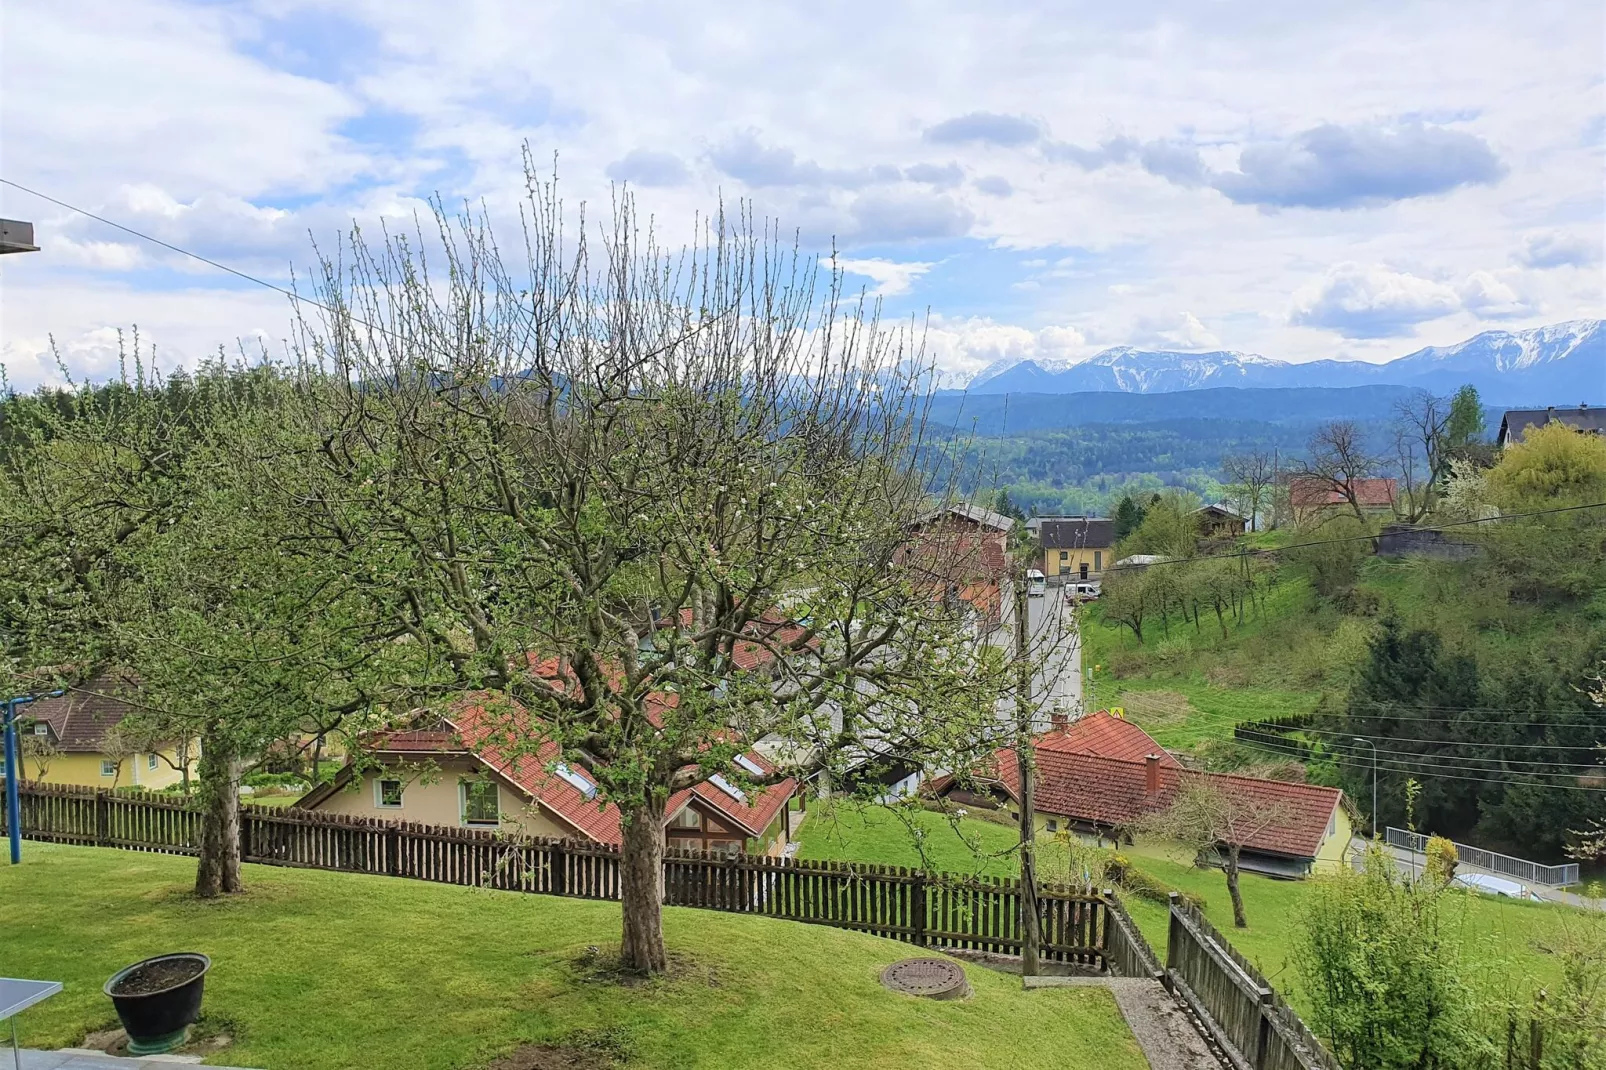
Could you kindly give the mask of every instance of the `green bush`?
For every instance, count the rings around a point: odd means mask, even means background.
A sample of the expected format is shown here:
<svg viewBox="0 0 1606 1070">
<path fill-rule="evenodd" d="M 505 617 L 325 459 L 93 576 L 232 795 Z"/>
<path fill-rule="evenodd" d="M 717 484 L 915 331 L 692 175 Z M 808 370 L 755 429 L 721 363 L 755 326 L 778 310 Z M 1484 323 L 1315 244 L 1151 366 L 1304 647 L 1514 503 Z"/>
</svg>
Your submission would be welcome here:
<svg viewBox="0 0 1606 1070">
<path fill-rule="evenodd" d="M 1139 898 L 1167 905 L 1172 893 L 1178 894 L 1182 901 L 1200 910 L 1206 909 L 1206 902 L 1203 897 L 1174 887 L 1133 866 L 1129 858 L 1117 852 L 1111 859 L 1107 872 L 1123 890 Z"/>
<path fill-rule="evenodd" d="M 286 788 L 305 791 L 309 786 L 306 778 L 293 773 L 256 772 L 242 777 L 242 784 L 254 788 Z"/>
</svg>

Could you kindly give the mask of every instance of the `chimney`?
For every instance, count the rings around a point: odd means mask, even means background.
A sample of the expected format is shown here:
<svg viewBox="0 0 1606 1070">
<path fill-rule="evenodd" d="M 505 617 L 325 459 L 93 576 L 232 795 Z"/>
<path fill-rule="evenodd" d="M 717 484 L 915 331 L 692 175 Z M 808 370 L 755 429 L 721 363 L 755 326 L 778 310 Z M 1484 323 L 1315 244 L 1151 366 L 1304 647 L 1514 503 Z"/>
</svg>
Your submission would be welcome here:
<svg viewBox="0 0 1606 1070">
<path fill-rule="evenodd" d="M 1063 732 L 1068 731 L 1068 718 L 1065 710 L 1061 707 L 1056 706 L 1051 713 L 1051 720 L 1052 730 L 1056 732 Z"/>
<path fill-rule="evenodd" d="M 1145 758 L 1145 793 L 1150 796 L 1157 795 L 1160 791 L 1160 755 L 1150 753 Z"/>
</svg>

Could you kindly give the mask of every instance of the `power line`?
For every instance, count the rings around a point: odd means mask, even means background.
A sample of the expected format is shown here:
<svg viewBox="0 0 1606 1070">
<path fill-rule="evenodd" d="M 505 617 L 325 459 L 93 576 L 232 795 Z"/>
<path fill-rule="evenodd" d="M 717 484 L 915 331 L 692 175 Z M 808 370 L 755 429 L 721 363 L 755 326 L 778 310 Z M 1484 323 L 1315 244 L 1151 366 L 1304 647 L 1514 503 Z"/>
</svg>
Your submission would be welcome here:
<svg viewBox="0 0 1606 1070">
<path fill-rule="evenodd" d="M 1414 776 L 1448 779 L 1504 786 L 1527 786 L 1547 789 L 1584 791 L 1595 794 L 1606 794 L 1606 789 L 1577 784 L 1576 777 L 1567 777 L 1574 783 L 1549 783 L 1530 780 L 1465 775 L 1439 771 L 1437 766 L 1421 766 L 1379 758 L 1378 763 L 1385 772 L 1404 773 Z M 1304 752 L 1282 748 L 1267 742 L 1257 741 L 1250 744 L 1278 754 L 1293 757 L 1308 757 Z M 1369 752 L 1357 752 L 1354 764 L 1365 767 L 1371 760 Z M 1534 777 L 1541 774 L 1528 774 Z"/>
<path fill-rule="evenodd" d="M 340 310 L 286 288 L 140 231 L 11 180 L 0 177 L 0 184 L 9 186 L 143 240 L 288 297 L 295 302 L 307 304 L 338 317 L 342 316 L 357 324 L 400 341 L 407 341 L 404 337 L 389 329 L 356 317 L 348 310 Z"/>
<path fill-rule="evenodd" d="M 1552 760 L 1519 759 L 1438 753 L 1378 746 L 1378 755 L 1388 755 L 1401 760 L 1441 763 L 1481 763 L 1499 766 L 1512 765 L 1529 765 L 1552 769 L 1573 768 L 1600 772 L 1606 775 L 1606 762 L 1569 763 Z M 1372 752 L 1370 747 L 1378 745 L 1373 741 L 1366 741 L 1371 745 L 1365 750 L 1345 739 L 1334 741 L 1310 741 L 1342 756 L 1350 754 L 1369 761 Z M 1292 749 L 1299 749 L 1295 741 L 1255 738 L 1238 738 L 1238 741 L 1251 744 L 1272 743 Z M 1591 748 L 1572 748 L 1582 750 Z"/>
</svg>

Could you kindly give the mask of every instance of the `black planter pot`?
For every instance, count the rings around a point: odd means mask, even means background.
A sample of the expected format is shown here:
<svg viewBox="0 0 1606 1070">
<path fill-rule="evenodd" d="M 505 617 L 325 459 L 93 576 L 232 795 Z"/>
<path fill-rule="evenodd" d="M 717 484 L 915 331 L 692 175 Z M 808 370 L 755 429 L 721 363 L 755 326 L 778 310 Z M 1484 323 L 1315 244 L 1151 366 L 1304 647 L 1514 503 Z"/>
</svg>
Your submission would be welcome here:
<svg viewBox="0 0 1606 1070">
<path fill-rule="evenodd" d="M 209 957 L 199 953 L 175 953 L 146 959 L 125 968 L 112 976 L 104 986 L 129 1038 L 128 1053 L 136 1055 L 158 1054 L 170 1051 L 182 1045 L 192 1024 L 197 1020 L 202 1000 L 205 976 L 211 965 Z M 193 967 L 192 975 L 158 990 L 124 994 L 117 989 L 141 969 L 169 963 L 188 964 Z"/>
</svg>

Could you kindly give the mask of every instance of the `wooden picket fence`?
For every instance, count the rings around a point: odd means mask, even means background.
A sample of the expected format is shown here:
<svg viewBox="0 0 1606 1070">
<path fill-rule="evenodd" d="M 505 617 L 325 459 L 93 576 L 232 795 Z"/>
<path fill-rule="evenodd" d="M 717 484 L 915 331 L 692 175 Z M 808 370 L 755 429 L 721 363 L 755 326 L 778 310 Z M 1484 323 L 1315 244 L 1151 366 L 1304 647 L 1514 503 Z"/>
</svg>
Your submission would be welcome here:
<svg viewBox="0 0 1606 1070">
<path fill-rule="evenodd" d="M 1172 893 L 1165 974 L 1168 986 L 1192 1008 L 1237 1070 L 1342 1070 L 1340 1065 L 1257 970 L 1197 910 Z"/>
<path fill-rule="evenodd" d="M 1021 949 L 1018 880 L 928 873 L 900 867 L 669 851 L 664 862 L 665 904 L 767 916 L 854 930 L 932 948 L 1018 955 Z M 247 862 L 399 877 L 503 890 L 607 900 L 620 898 L 619 849 L 610 845 L 248 805 L 240 813 L 243 858 Z M 201 816 L 189 801 L 172 796 L 20 782 L 21 826 L 26 839 L 186 855 L 196 855 Z M 1104 969 L 1135 961 L 1136 929 L 1111 899 L 1046 885 L 1039 891 L 1042 959 Z"/>
</svg>

